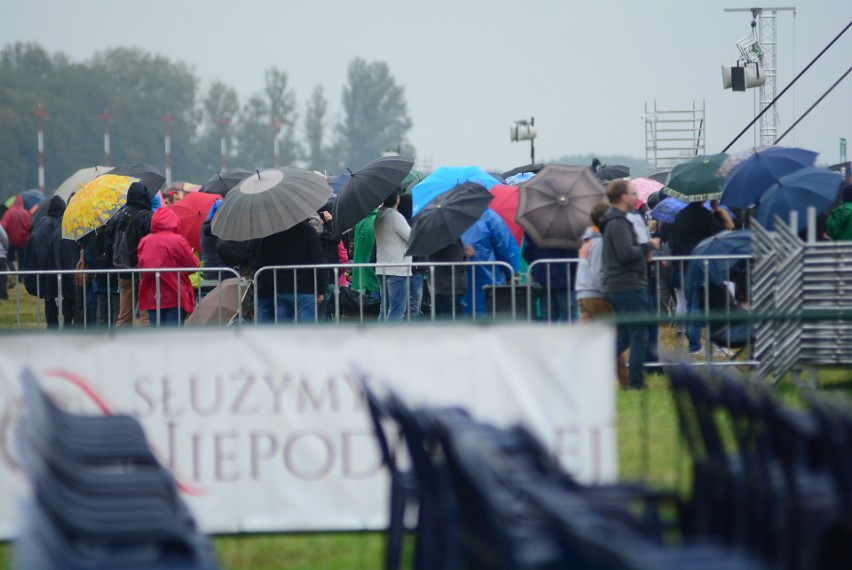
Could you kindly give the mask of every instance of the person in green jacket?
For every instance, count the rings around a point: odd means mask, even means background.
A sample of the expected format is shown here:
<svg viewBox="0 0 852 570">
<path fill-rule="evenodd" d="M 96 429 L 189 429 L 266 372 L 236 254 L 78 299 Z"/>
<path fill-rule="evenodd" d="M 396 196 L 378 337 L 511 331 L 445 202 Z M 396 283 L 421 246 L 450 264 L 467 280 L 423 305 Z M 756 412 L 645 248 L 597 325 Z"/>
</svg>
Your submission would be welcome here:
<svg viewBox="0 0 852 570">
<path fill-rule="evenodd" d="M 375 240 L 374 223 L 379 210 L 374 210 L 356 225 L 354 230 L 353 263 L 375 263 L 375 258 L 374 250 Z M 351 286 L 365 296 L 379 299 L 379 285 L 375 270 L 371 268 L 353 268 Z"/>
<path fill-rule="evenodd" d="M 847 183 L 842 185 L 841 192 L 843 201 L 830 215 L 827 222 L 828 234 L 832 240 L 852 240 L 852 183 Z"/>
</svg>

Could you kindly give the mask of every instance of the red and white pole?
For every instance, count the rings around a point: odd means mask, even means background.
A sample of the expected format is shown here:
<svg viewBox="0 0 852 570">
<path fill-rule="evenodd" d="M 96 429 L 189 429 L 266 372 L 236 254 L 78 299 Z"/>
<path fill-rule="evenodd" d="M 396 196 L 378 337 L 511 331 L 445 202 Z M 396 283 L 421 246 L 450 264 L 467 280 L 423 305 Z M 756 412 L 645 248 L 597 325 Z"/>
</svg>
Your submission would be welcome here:
<svg viewBox="0 0 852 570">
<path fill-rule="evenodd" d="M 226 133 L 227 127 L 230 123 L 230 119 L 222 115 L 217 121 L 220 131 L 220 172 L 226 172 Z"/>
<path fill-rule="evenodd" d="M 38 158 L 38 180 L 39 188 L 43 193 L 45 190 L 45 172 L 44 149 L 44 143 L 43 130 L 44 118 L 48 116 L 48 112 L 42 104 L 39 104 L 37 108 L 30 113 L 37 119 L 37 136 Z"/>
<path fill-rule="evenodd" d="M 276 168 L 281 166 L 280 165 L 279 138 L 278 137 L 279 132 L 282 125 L 282 121 L 276 116 L 271 120 L 271 125 L 273 132 L 273 145 L 274 165 Z"/>
<path fill-rule="evenodd" d="M 103 121 L 104 127 L 104 166 L 111 166 L 110 141 L 109 125 L 114 116 L 110 111 L 108 107 L 106 107 L 103 113 L 99 114 L 99 118 Z"/>
<path fill-rule="evenodd" d="M 166 187 L 170 186 L 172 181 L 171 162 L 171 152 L 170 148 L 171 144 L 170 135 L 170 126 L 175 121 L 175 117 L 166 112 L 160 120 L 164 124 L 165 134 L 164 138 L 165 154 L 165 172 L 166 182 L 165 180 Z"/>
</svg>

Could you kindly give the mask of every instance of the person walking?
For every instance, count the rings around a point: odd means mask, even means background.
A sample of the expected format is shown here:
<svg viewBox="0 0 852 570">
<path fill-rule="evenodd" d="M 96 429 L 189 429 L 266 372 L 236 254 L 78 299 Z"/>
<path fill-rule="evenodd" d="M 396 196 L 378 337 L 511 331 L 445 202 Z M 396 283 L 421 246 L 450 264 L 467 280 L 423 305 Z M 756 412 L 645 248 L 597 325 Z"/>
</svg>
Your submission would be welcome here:
<svg viewBox="0 0 852 570">
<path fill-rule="evenodd" d="M 660 244 L 659 238 L 651 238 L 648 242 L 639 243 L 632 223 L 628 218 L 627 213 L 636 209 L 637 192 L 629 181 L 621 179 L 611 182 L 607 188 L 607 198 L 611 207 L 601 218 L 600 225 L 603 236 L 603 272 L 602 287 L 617 317 L 635 317 L 650 316 L 647 263 L 651 254 Z M 644 365 L 649 338 L 649 326 L 645 324 L 619 324 L 616 347 L 617 356 L 629 348 L 629 389 L 643 389 L 645 384 Z"/>
</svg>

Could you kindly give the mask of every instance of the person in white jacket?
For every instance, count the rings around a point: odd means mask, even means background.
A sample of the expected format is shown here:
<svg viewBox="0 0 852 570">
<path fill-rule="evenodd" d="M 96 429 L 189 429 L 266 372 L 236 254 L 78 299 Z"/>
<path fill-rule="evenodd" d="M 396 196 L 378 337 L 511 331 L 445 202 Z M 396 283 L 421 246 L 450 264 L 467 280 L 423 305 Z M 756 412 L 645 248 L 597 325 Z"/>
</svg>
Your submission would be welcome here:
<svg viewBox="0 0 852 570">
<path fill-rule="evenodd" d="M 405 316 L 409 303 L 409 290 L 408 281 L 412 274 L 411 267 L 389 267 L 382 264 L 411 263 L 412 258 L 406 255 L 411 228 L 402 214 L 397 210 L 401 197 L 397 190 L 386 200 L 376 216 L 374 225 L 376 248 L 376 273 L 380 286 L 381 306 L 379 316 L 379 321 L 401 321 Z"/>
</svg>

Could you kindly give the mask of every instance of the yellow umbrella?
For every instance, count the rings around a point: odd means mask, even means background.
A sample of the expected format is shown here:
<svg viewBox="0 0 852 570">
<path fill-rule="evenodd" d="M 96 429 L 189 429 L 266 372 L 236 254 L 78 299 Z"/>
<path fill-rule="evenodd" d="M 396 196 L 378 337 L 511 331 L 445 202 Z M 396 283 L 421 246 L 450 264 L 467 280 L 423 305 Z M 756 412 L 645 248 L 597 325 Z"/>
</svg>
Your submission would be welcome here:
<svg viewBox="0 0 852 570">
<path fill-rule="evenodd" d="M 131 184 L 140 180 L 133 177 L 120 175 L 104 174 L 84 185 L 80 189 L 71 199 L 65 211 L 62 222 L 62 238 L 78 240 L 102 226 L 125 204 L 128 189 Z"/>
</svg>

